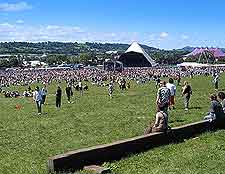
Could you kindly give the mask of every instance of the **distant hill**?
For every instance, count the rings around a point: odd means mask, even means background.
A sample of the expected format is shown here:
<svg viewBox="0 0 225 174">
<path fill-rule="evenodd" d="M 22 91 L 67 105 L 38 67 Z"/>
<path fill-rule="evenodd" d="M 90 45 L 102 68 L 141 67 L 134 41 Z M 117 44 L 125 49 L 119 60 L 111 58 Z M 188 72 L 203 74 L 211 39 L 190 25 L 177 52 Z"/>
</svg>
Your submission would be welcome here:
<svg viewBox="0 0 225 174">
<path fill-rule="evenodd" d="M 61 42 L 41 42 L 37 43 L 23 42 L 1 42 L 0 45 L 0 54 L 58 54 L 73 55 L 77 55 L 81 53 L 84 53 L 93 52 L 102 54 L 108 51 L 117 51 L 120 53 L 122 53 L 126 51 L 130 45 L 131 44 L 111 43 L 92 43 L 88 42 L 84 43 L 71 42 L 67 43 Z M 181 49 L 168 50 L 164 50 L 152 47 L 150 47 L 146 45 L 141 45 L 149 55 L 150 54 L 157 52 L 168 52 L 175 51 L 188 52 L 192 52 L 196 47 L 187 46 Z M 221 48 L 222 51 L 225 52 L 225 48 Z"/>
<path fill-rule="evenodd" d="M 0 45 L 0 54 L 5 55 L 24 54 L 23 58 L 30 60 L 36 59 L 35 54 L 42 55 L 44 54 L 48 56 L 40 57 L 41 61 L 47 62 L 50 64 L 61 61 L 66 62 L 78 62 L 84 58 L 88 60 L 97 58 L 98 59 L 105 59 L 113 57 L 105 52 L 112 52 L 116 51 L 119 55 L 125 52 L 129 48 L 130 44 L 112 43 L 92 43 L 88 42 L 84 43 L 71 42 L 67 43 L 61 42 L 41 42 L 37 43 L 23 42 L 2 42 Z M 168 64 L 175 64 L 179 63 L 183 61 L 183 56 L 191 52 L 192 47 L 186 47 L 182 49 L 167 50 L 150 47 L 146 45 L 140 45 L 157 63 Z M 28 55 L 30 56 L 25 56 Z"/>
<path fill-rule="evenodd" d="M 187 46 L 181 49 L 177 49 L 179 50 L 191 52 L 196 48 L 194 47 Z"/>
<path fill-rule="evenodd" d="M 129 44 L 111 43 L 88 43 L 90 42 L 82 43 L 73 42 L 68 43 L 58 42 L 42 42 L 38 43 L 20 42 L 4 42 L 0 43 L 0 54 L 60 54 L 73 55 L 77 55 L 81 53 L 95 52 L 96 53 L 104 53 L 108 51 L 117 51 L 122 53 L 126 51 L 130 45 Z M 159 51 L 159 49 L 151 47 L 145 45 L 141 45 L 146 51 L 146 52 L 150 53 L 154 51 Z"/>
</svg>

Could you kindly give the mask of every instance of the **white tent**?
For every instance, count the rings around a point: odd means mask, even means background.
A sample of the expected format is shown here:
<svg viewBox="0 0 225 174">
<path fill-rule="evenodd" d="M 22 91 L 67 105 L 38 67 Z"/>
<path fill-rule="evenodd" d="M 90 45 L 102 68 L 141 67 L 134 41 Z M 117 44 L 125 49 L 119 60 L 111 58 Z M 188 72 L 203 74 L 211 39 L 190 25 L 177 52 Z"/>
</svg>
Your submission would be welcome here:
<svg viewBox="0 0 225 174">
<path fill-rule="evenodd" d="M 134 52 L 142 54 L 148 61 L 152 66 L 156 66 L 157 64 L 145 51 L 137 42 L 133 42 L 129 48 L 127 49 L 125 53 Z"/>
<path fill-rule="evenodd" d="M 177 64 L 177 67 L 207 67 L 210 65 L 206 64 L 199 63 L 193 62 L 184 62 L 180 64 Z"/>
</svg>

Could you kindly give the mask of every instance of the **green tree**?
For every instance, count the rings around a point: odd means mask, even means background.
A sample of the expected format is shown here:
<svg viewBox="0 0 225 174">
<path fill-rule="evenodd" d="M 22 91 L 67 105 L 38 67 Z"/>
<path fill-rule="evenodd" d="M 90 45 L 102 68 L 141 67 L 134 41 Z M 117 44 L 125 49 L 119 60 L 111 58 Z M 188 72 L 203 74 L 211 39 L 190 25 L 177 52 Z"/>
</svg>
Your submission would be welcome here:
<svg viewBox="0 0 225 174">
<path fill-rule="evenodd" d="M 78 58 L 79 62 L 85 64 L 87 64 L 89 61 L 90 59 L 91 61 L 92 57 L 90 53 L 81 53 Z"/>
<path fill-rule="evenodd" d="M 0 67 L 2 68 L 6 68 L 10 67 L 9 62 L 7 59 L 4 59 L 0 60 Z"/>
<path fill-rule="evenodd" d="M 50 55 L 48 56 L 47 56 L 46 60 L 47 64 L 52 65 L 57 64 L 58 63 L 57 58 L 55 55 Z"/>
</svg>

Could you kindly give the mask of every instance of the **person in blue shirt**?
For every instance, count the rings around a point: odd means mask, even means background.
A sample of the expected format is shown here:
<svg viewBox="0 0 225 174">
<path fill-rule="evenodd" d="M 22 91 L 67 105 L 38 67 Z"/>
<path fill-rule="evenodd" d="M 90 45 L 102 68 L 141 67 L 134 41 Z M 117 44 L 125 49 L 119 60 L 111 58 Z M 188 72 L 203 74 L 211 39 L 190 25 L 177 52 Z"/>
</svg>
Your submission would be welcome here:
<svg viewBox="0 0 225 174">
<path fill-rule="evenodd" d="M 42 100 L 42 93 L 38 86 L 37 85 L 36 89 L 33 94 L 33 98 L 36 103 L 38 111 L 38 115 L 41 115 L 42 111 L 41 112 Z"/>
</svg>

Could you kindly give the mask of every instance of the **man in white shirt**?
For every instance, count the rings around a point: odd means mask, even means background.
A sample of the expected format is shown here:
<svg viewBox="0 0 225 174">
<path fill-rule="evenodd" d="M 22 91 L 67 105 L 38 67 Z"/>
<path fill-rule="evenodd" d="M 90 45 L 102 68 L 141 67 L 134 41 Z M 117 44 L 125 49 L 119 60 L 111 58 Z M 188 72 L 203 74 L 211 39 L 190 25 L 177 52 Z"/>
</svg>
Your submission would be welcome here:
<svg viewBox="0 0 225 174">
<path fill-rule="evenodd" d="M 175 100 L 176 90 L 176 86 L 172 83 L 174 83 L 174 81 L 171 77 L 169 80 L 169 83 L 166 84 L 166 86 L 170 91 L 170 95 L 171 93 L 169 104 L 169 108 L 172 109 L 172 108 L 175 109 L 174 104 L 175 106 Z"/>
<path fill-rule="evenodd" d="M 81 95 L 83 95 L 83 86 L 81 81 L 81 79 L 78 83 L 80 94 Z"/>
<path fill-rule="evenodd" d="M 215 88 L 215 90 L 218 90 L 219 77 L 218 73 L 216 73 L 213 80 Z"/>
<path fill-rule="evenodd" d="M 33 94 L 33 98 L 36 103 L 38 111 L 38 115 L 41 115 L 41 111 L 42 99 L 42 93 L 38 86 L 37 85 L 36 89 Z"/>
<path fill-rule="evenodd" d="M 113 88 L 113 81 L 112 81 L 109 83 L 108 90 L 110 98 L 111 99 L 112 98 Z"/>
</svg>

